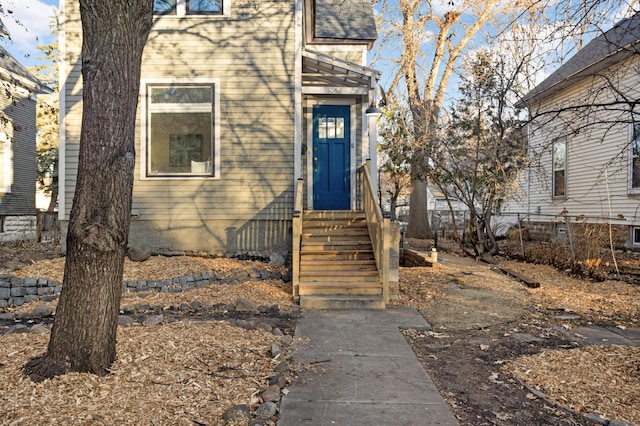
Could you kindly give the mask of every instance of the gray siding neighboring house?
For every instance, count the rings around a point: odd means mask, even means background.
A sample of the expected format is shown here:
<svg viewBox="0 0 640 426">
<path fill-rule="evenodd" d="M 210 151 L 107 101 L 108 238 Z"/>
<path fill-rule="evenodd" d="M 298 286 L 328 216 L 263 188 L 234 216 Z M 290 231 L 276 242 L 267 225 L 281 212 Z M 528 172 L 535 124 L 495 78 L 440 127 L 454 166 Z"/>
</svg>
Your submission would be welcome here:
<svg viewBox="0 0 640 426">
<path fill-rule="evenodd" d="M 503 208 L 503 214 L 519 214 L 535 228 L 545 233 L 537 235 L 545 238 L 564 235 L 566 223 L 614 224 L 617 245 L 640 247 L 640 117 L 637 105 L 640 100 L 640 13 L 619 22 L 610 30 L 594 39 L 523 98 L 522 105 L 529 109 L 532 119 L 530 124 L 528 145 L 530 164 L 521 177 L 518 190 L 514 192 Z"/>
<path fill-rule="evenodd" d="M 0 98 L 0 240 L 30 239 L 35 237 L 35 199 L 37 170 L 36 151 L 36 94 L 52 92 L 35 77 L 3 48 L 0 46 L 0 83 L 1 89 Z"/>
<path fill-rule="evenodd" d="M 324 17 L 330 5 L 312 1 L 224 0 L 215 14 L 188 14 L 189 1 L 177 0 L 172 10 L 157 14 L 143 57 L 136 135 L 137 155 L 129 242 L 131 246 L 144 246 L 157 253 L 203 252 L 228 255 L 248 254 L 267 257 L 274 254 L 286 256 L 291 250 L 291 222 L 293 211 L 295 181 L 305 178 L 305 207 L 313 208 L 311 189 L 313 109 L 314 105 L 346 105 L 350 112 L 351 155 L 349 164 L 352 181 L 351 206 L 356 204 L 356 170 L 375 148 L 369 144 L 366 111 L 375 95 L 378 73 L 366 67 L 366 54 L 376 37 L 371 4 L 364 0 L 352 0 L 340 3 L 355 5 L 348 14 L 331 15 L 335 33 L 324 31 L 320 39 L 305 32 L 314 10 Z M 77 2 L 65 0 L 62 5 L 61 57 L 65 58 L 61 70 L 61 184 L 59 218 L 64 230 L 71 210 L 76 178 L 82 109 L 81 54 L 81 27 Z M 364 30 L 353 23 L 363 21 Z"/>
</svg>

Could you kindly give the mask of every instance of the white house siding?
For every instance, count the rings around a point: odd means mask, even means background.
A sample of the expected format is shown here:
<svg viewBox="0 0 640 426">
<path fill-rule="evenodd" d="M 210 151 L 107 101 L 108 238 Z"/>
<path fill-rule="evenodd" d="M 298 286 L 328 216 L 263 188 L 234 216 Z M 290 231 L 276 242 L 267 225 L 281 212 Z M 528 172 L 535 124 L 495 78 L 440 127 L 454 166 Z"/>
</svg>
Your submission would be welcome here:
<svg viewBox="0 0 640 426">
<path fill-rule="evenodd" d="M 220 110 L 214 113 L 220 124 L 220 175 L 213 179 L 141 179 L 141 155 L 138 149 L 134 184 L 130 244 L 147 246 L 158 252 L 187 252 L 204 251 L 221 254 L 247 253 L 265 256 L 274 253 L 286 254 L 290 246 L 289 231 L 293 200 L 294 99 L 293 90 L 294 29 L 293 24 L 294 2 L 258 1 L 231 1 L 231 17 L 161 17 L 156 20 L 144 52 L 141 78 L 145 80 L 175 78 L 184 81 L 189 78 L 218 79 L 219 85 L 214 89 L 220 92 Z M 77 34 L 80 25 L 68 16 L 77 16 L 76 2 L 66 1 L 66 65 L 71 71 L 66 89 L 67 113 L 65 118 L 66 132 L 66 219 L 70 212 L 76 173 L 80 122 L 80 92 L 78 83 L 80 68 L 75 66 L 81 46 Z M 138 110 L 137 146 L 141 148 L 140 106 Z"/>
<path fill-rule="evenodd" d="M 36 129 L 35 125 L 36 113 L 36 106 L 35 95 L 32 99 L 26 94 L 18 93 L 12 90 L 7 91 L 12 83 L 1 82 L 0 86 L 2 90 L 0 94 L 0 111 L 12 122 L 6 128 L 0 126 L 0 130 L 6 133 L 13 139 L 12 148 L 12 185 L 9 193 L 0 192 L 0 216 L 19 216 L 26 215 L 35 216 L 35 197 L 37 172 L 36 155 Z"/>
<path fill-rule="evenodd" d="M 543 104 L 534 108 L 533 114 L 540 117 L 529 126 L 529 139 L 531 167 L 523 172 L 519 183 L 519 190 L 503 209 L 504 213 L 524 213 L 532 222 L 550 222 L 558 220 L 557 215 L 564 211 L 572 218 L 584 216 L 589 223 L 609 222 L 619 225 L 640 225 L 640 195 L 628 194 L 629 128 L 630 113 L 628 109 L 622 112 L 599 110 L 592 108 L 579 110 L 580 117 L 569 111 L 549 123 L 544 115 L 539 115 L 541 111 L 553 110 L 563 106 L 586 105 L 611 102 L 613 98 L 611 91 L 603 87 L 603 79 L 599 77 L 588 77 L 545 100 Z M 570 123 L 572 131 L 567 136 L 566 197 L 552 199 L 551 176 L 551 144 L 559 135 L 568 133 L 566 123 Z M 621 64 L 601 73 L 609 78 L 625 96 L 636 100 L 640 94 L 640 75 L 637 68 L 640 63 L 640 59 L 637 55 Z M 620 214 L 626 219 L 617 219 Z M 619 104 L 618 109 L 626 107 Z"/>
</svg>

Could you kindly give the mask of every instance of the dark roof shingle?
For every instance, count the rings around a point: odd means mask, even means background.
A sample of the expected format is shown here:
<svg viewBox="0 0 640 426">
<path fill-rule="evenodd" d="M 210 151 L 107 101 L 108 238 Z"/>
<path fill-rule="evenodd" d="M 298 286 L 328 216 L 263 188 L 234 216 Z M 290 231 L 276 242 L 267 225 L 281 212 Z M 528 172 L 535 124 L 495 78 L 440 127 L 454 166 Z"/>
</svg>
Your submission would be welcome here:
<svg viewBox="0 0 640 426">
<path fill-rule="evenodd" d="M 11 78 L 11 80 L 19 80 L 15 82 L 24 87 L 37 93 L 48 93 L 52 90 L 48 88 L 25 67 L 11 55 L 0 45 L 0 69 L 3 79 Z"/>
<path fill-rule="evenodd" d="M 369 0 L 315 0 L 315 26 L 314 37 L 324 39 L 340 39 L 374 41 L 377 37 L 377 32 L 373 12 L 373 8 Z"/>
</svg>

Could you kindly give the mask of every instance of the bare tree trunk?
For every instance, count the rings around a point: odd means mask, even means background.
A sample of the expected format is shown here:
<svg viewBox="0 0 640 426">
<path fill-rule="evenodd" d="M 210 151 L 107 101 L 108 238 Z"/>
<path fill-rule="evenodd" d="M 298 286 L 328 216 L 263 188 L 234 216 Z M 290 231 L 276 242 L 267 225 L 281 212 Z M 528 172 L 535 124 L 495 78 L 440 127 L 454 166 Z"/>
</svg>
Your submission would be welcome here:
<svg viewBox="0 0 640 426">
<path fill-rule="evenodd" d="M 122 282 L 124 258 L 128 238 L 135 155 L 135 124 L 140 78 L 141 57 L 152 23 L 152 0 L 80 0 L 83 35 L 82 58 L 83 92 L 83 112 L 77 182 L 67 238 L 67 256 L 62 290 L 47 352 L 44 358 L 26 367 L 34 379 L 75 371 L 105 374 L 116 357 L 116 331 Z"/>
<path fill-rule="evenodd" d="M 427 239 L 432 239 L 434 236 L 428 220 L 427 197 L 427 181 L 419 179 L 412 182 L 412 191 L 410 197 L 410 201 L 409 218 L 406 232 L 406 236 L 410 238 Z"/>
</svg>

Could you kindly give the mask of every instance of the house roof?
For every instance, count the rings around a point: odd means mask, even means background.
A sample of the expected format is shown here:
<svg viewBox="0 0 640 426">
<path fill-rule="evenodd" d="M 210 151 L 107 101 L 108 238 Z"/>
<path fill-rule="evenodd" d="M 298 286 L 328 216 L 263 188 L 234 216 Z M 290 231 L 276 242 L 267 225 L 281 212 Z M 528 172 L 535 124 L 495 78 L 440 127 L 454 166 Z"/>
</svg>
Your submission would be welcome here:
<svg viewBox="0 0 640 426">
<path fill-rule="evenodd" d="M 613 65 L 637 53 L 640 45 L 640 12 L 633 16 L 622 20 L 615 24 L 613 28 L 592 40 L 565 63 L 522 98 L 519 105 L 525 105 L 540 101 L 556 93 L 581 79 Z"/>
<path fill-rule="evenodd" d="M 48 93 L 52 93 L 52 90 L 45 85 L 11 55 L 0 45 L 0 80 L 11 82 L 32 92 L 39 94 Z"/>
<path fill-rule="evenodd" d="M 377 32 L 373 13 L 373 9 L 370 0 L 315 0 L 315 17 L 314 38 L 320 39 L 351 40 L 360 40 L 368 44 L 372 44 L 377 38 Z"/>
</svg>

